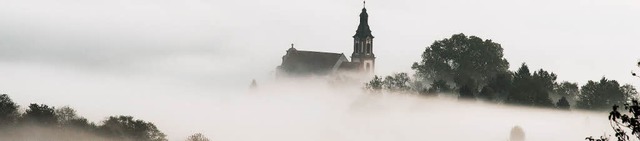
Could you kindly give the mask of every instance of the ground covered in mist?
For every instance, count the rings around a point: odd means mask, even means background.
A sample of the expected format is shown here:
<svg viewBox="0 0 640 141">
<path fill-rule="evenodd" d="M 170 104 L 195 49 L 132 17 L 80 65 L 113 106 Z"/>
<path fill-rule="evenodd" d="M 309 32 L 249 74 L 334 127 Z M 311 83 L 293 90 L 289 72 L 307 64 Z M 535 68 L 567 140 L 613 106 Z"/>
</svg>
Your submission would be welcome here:
<svg viewBox="0 0 640 141">
<path fill-rule="evenodd" d="M 381 94 L 362 94 L 359 89 L 343 88 L 332 88 L 321 82 L 304 81 L 310 85 L 302 85 L 298 82 L 293 82 L 263 85 L 245 95 L 238 95 L 222 103 L 212 103 L 213 109 L 209 113 L 212 117 L 208 123 L 211 127 L 205 132 L 217 140 L 326 140 L 343 141 L 364 140 L 370 141 L 407 140 L 478 140 L 485 141 L 508 140 L 510 130 L 515 126 L 520 126 L 524 129 L 527 140 L 582 140 L 585 136 L 600 135 L 610 130 L 606 113 L 598 113 L 574 111 L 567 111 L 506 106 L 472 101 L 459 101 L 446 95 L 435 97 L 423 97 L 415 95 L 385 93 Z"/>
</svg>

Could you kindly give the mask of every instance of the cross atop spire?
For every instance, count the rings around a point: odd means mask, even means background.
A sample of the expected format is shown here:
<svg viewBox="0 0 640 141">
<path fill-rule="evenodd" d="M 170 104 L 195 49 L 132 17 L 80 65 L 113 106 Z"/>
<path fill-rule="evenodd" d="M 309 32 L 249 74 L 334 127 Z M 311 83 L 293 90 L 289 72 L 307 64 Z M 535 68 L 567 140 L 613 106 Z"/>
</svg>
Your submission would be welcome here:
<svg viewBox="0 0 640 141">
<path fill-rule="evenodd" d="M 367 1 L 363 0 L 363 8 L 366 8 L 366 2 Z"/>
</svg>

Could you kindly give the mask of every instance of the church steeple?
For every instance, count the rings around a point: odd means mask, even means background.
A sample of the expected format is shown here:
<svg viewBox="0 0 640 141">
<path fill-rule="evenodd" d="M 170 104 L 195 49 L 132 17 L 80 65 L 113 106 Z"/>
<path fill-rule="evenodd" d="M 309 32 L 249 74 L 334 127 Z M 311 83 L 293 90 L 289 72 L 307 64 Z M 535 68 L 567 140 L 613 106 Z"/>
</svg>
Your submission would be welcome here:
<svg viewBox="0 0 640 141">
<path fill-rule="evenodd" d="M 360 20 L 356 33 L 353 37 L 354 39 L 354 50 L 351 57 L 352 62 L 356 62 L 360 63 L 360 68 L 364 71 L 368 73 L 372 73 L 374 69 L 375 60 L 375 56 L 373 53 L 373 39 L 374 37 L 371 32 L 368 22 L 368 15 L 366 7 L 363 7 L 362 11 L 359 16 Z"/>
<path fill-rule="evenodd" d="M 356 36 L 362 38 L 369 37 L 373 37 L 371 33 L 370 26 L 369 28 L 368 21 L 368 14 L 366 10 L 366 7 L 363 7 L 362 11 L 360 14 L 360 22 L 355 35 L 353 36 L 356 37 Z"/>
</svg>

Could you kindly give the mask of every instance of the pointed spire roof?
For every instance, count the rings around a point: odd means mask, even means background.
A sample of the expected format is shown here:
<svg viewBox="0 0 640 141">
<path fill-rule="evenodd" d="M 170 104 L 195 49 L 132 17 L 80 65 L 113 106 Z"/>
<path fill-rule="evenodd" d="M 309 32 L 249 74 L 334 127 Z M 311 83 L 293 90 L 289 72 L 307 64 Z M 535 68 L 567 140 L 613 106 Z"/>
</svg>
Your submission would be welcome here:
<svg viewBox="0 0 640 141">
<path fill-rule="evenodd" d="M 370 26 L 369 28 L 368 21 L 368 15 L 366 11 L 366 7 L 363 7 L 362 11 L 360 14 L 360 22 L 358 28 L 354 37 L 362 37 L 360 38 L 369 37 L 373 37 L 371 33 Z"/>
</svg>

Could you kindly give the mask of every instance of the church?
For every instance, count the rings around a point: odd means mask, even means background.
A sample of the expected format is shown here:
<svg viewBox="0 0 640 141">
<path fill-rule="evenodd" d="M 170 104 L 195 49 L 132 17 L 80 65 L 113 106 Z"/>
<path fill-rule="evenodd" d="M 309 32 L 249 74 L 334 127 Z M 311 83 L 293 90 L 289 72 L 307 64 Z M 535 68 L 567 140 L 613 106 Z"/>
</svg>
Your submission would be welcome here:
<svg viewBox="0 0 640 141">
<path fill-rule="evenodd" d="M 355 74 L 359 76 L 372 76 L 375 69 L 375 60 L 376 58 L 373 52 L 373 36 L 369 27 L 367 9 L 363 8 L 359 16 L 361 18 L 355 34 L 353 36 L 353 52 L 350 57 L 351 61 L 348 60 L 344 53 L 338 53 L 301 50 L 294 48 L 293 43 L 284 56 L 283 55 L 281 65 L 277 67 L 276 73 L 276 77 L 298 77 L 321 76 L 331 76 L 347 74 Z"/>
</svg>

